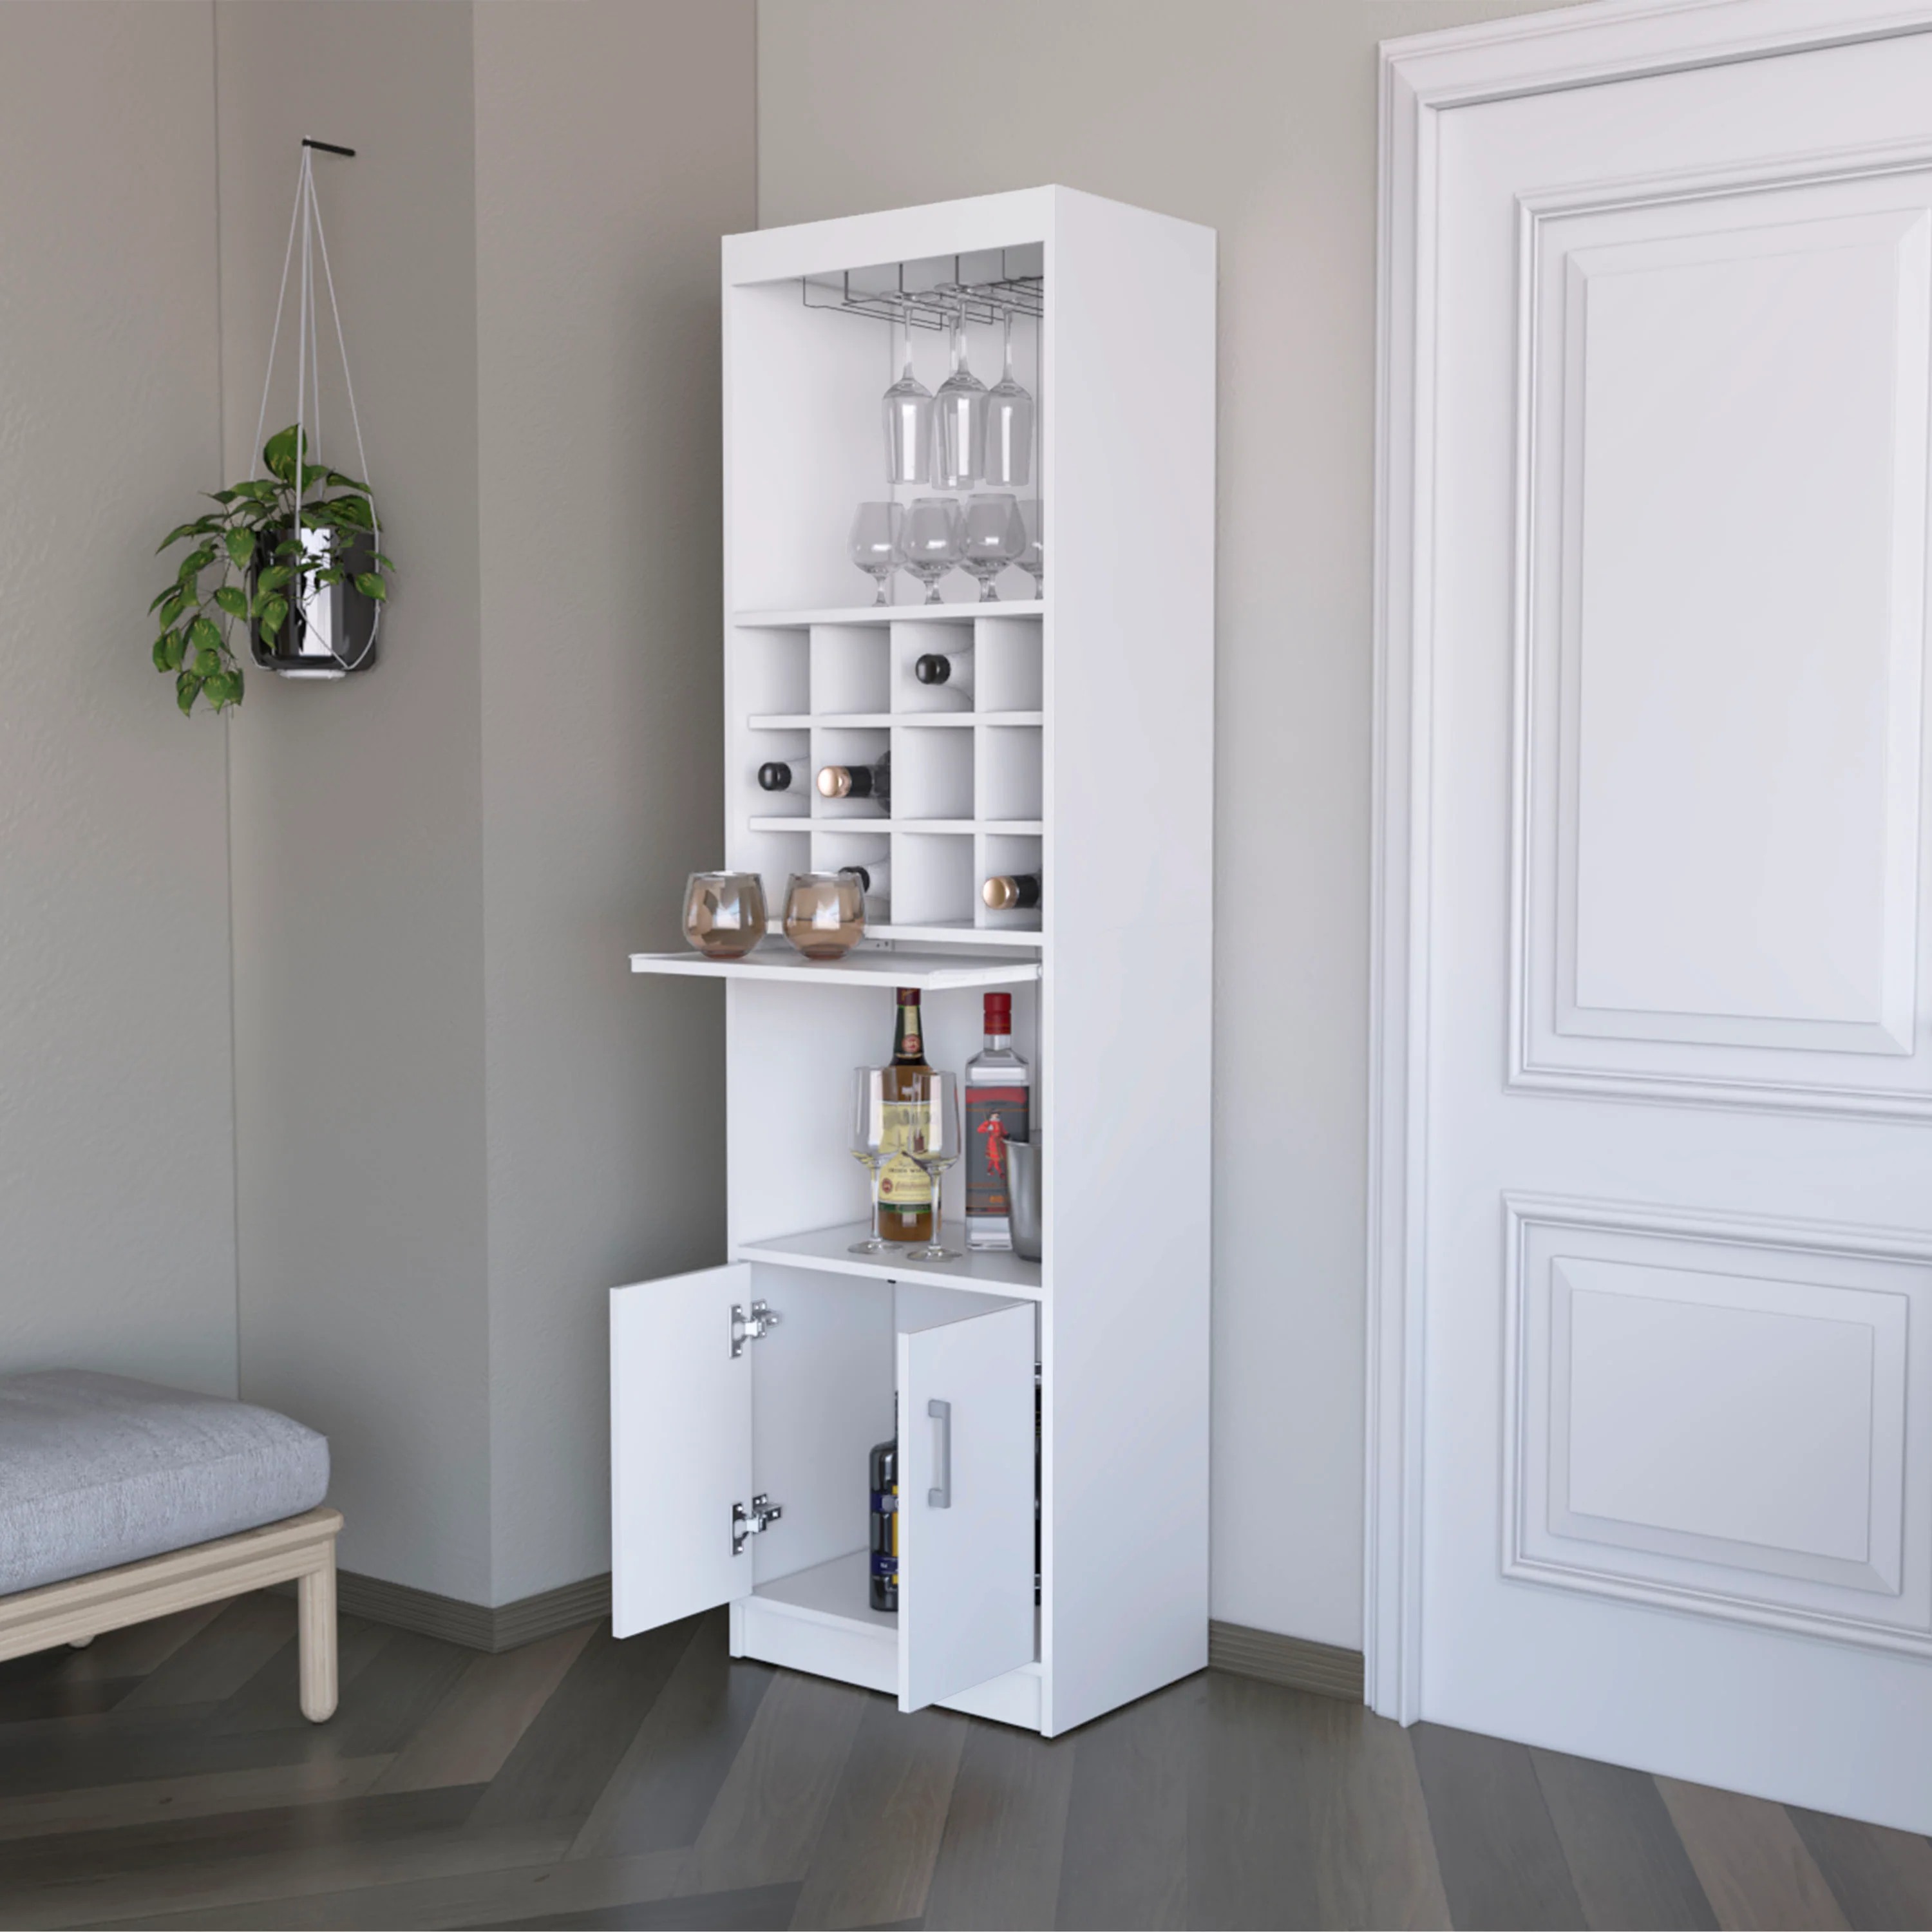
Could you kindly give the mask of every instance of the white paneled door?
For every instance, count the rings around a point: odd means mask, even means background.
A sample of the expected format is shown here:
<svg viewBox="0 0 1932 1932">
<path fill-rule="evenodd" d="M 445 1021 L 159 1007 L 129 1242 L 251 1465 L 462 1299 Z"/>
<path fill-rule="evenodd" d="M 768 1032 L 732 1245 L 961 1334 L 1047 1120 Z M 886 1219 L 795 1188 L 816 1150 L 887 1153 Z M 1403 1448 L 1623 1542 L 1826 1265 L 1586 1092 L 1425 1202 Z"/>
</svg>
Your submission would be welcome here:
<svg viewBox="0 0 1932 1932">
<path fill-rule="evenodd" d="M 1932 14 L 1732 0 L 1716 5 L 1583 7 L 1539 25 L 1398 44 L 1388 61 L 1384 703 L 1377 1497 L 1370 1646 L 1380 1708 L 1910 1828 L 1932 1830 L 1932 796 L 1928 766 L 1928 392 L 1932 335 Z"/>
</svg>

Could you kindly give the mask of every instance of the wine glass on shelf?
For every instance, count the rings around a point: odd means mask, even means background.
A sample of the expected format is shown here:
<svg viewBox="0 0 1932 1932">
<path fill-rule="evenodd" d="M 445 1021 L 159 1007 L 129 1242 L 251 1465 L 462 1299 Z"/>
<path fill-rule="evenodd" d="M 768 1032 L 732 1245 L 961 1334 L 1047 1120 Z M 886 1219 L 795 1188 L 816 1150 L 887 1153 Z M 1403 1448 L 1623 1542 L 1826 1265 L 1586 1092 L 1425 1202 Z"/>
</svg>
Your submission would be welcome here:
<svg viewBox="0 0 1932 1932">
<path fill-rule="evenodd" d="M 900 506 L 892 502 L 867 502 L 859 504 L 848 536 L 848 555 L 854 565 L 874 578 L 877 590 L 873 602 L 874 608 L 889 604 L 888 580 L 901 562 L 899 545 L 904 514 Z"/>
<path fill-rule="evenodd" d="M 1029 482 L 1035 416 L 1034 398 L 1017 380 L 1013 369 L 1012 311 L 1009 308 L 1004 313 L 1003 376 L 987 393 L 982 480 L 989 484 L 1020 488 Z"/>
<path fill-rule="evenodd" d="M 986 437 L 987 390 L 968 367 L 964 298 L 957 307 L 952 334 L 952 371 L 934 397 L 932 411 L 935 422 L 934 483 L 947 488 L 969 488 L 981 476 Z"/>
<path fill-rule="evenodd" d="M 879 1227 L 880 1201 L 878 1181 L 880 1172 L 892 1154 L 887 1131 L 884 1072 L 876 1067 L 854 1070 L 850 1151 L 868 1169 L 871 1202 L 870 1231 L 866 1239 L 850 1244 L 848 1252 L 881 1256 L 894 1252 L 893 1246 L 882 1238 Z"/>
<path fill-rule="evenodd" d="M 932 392 L 916 380 L 913 368 L 911 325 L 909 319 L 902 318 L 904 348 L 901 374 L 884 393 L 882 402 L 888 484 L 928 484 L 931 479 L 933 446 Z"/>
<path fill-rule="evenodd" d="M 900 547 L 904 567 L 926 586 L 926 604 L 941 603 L 938 588 L 938 580 L 962 560 L 963 533 L 962 517 L 957 501 L 950 497 L 928 496 L 915 499 L 906 512 Z"/>
<path fill-rule="evenodd" d="M 957 1076 L 949 1072 L 934 1070 L 901 1074 L 903 1092 L 910 1104 L 908 1154 L 928 1176 L 931 1184 L 932 1236 L 926 1245 L 904 1250 L 905 1259 L 937 1262 L 959 1258 L 962 1251 L 944 1247 L 941 1240 L 941 1203 L 944 1173 L 958 1160 L 962 1148 Z"/>
<path fill-rule="evenodd" d="M 1038 499 L 1024 500 L 1020 506 L 1021 518 L 1026 536 L 1026 544 L 1016 560 L 1020 568 L 1034 578 L 1035 600 L 1044 598 L 1044 566 L 1042 540 L 1042 505 Z"/>
<path fill-rule="evenodd" d="M 998 601 L 994 580 L 1010 564 L 1021 557 L 1028 542 L 1016 499 L 1009 492 L 980 492 L 968 498 L 962 520 L 962 566 L 980 584 L 979 602 Z"/>
</svg>

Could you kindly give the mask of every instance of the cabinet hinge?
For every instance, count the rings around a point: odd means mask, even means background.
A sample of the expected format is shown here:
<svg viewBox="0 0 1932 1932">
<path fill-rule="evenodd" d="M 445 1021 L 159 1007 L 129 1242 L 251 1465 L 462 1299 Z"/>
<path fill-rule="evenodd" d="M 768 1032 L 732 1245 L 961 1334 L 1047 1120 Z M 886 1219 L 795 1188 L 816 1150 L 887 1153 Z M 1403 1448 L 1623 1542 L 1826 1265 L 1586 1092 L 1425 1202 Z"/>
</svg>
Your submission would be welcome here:
<svg viewBox="0 0 1932 1932">
<path fill-rule="evenodd" d="M 781 1316 L 760 1299 L 752 1302 L 748 1318 L 742 1304 L 731 1305 L 730 1326 L 730 1354 L 734 1360 L 742 1356 L 746 1341 L 763 1337 L 780 1322 Z"/>
<path fill-rule="evenodd" d="M 761 1492 L 754 1496 L 748 1508 L 742 1503 L 734 1503 L 732 1512 L 732 1549 L 734 1557 L 742 1554 L 747 1538 L 764 1532 L 783 1516 L 782 1507 L 772 1503 L 767 1494 Z"/>
</svg>

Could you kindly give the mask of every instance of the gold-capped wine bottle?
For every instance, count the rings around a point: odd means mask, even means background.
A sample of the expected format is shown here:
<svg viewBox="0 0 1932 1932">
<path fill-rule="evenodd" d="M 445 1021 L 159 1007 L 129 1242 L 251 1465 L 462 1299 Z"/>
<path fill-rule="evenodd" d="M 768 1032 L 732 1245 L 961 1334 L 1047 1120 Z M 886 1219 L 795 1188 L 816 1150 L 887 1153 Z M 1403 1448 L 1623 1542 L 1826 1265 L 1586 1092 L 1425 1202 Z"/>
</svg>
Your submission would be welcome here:
<svg viewBox="0 0 1932 1932">
<path fill-rule="evenodd" d="M 853 798 L 874 800 L 890 808 L 890 752 L 873 766 L 829 766 L 820 769 L 816 778 L 818 794 L 828 799 Z"/>
<path fill-rule="evenodd" d="M 982 889 L 982 902 L 990 910 L 1035 910 L 1042 904 L 1042 878 L 1039 873 L 1028 873 L 1015 875 L 997 875 L 986 880 Z"/>
<path fill-rule="evenodd" d="M 896 1038 L 892 1064 L 883 1070 L 884 1128 L 878 1177 L 880 1234 L 887 1241 L 916 1244 L 932 1240 L 932 1180 L 910 1155 L 916 1126 L 922 1130 L 926 1123 L 916 1118 L 928 1104 L 923 1098 L 925 1083 L 918 1078 L 932 1072 L 924 1055 L 920 989 L 902 987 L 896 991 Z"/>
</svg>

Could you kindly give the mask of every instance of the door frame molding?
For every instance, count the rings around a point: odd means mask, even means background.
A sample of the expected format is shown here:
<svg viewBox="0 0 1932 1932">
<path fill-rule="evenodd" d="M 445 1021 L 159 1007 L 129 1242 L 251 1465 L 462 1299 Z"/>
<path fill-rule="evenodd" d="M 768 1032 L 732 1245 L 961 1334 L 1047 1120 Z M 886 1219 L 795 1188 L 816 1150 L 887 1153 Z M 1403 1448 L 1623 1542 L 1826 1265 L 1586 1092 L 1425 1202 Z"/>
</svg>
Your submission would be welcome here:
<svg viewBox="0 0 1932 1932">
<path fill-rule="evenodd" d="M 1932 31 L 1932 0 L 1590 0 L 1590 4 L 1389 40 L 1381 46 L 1373 730 L 1364 1641 L 1366 1702 L 1406 1724 L 1420 1716 L 1424 1282 L 1430 911 L 1433 558 L 1429 483 L 1433 468 L 1438 116 L 1458 106 L 1754 58 Z"/>
</svg>

